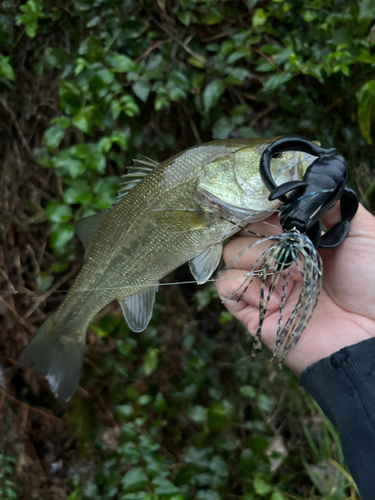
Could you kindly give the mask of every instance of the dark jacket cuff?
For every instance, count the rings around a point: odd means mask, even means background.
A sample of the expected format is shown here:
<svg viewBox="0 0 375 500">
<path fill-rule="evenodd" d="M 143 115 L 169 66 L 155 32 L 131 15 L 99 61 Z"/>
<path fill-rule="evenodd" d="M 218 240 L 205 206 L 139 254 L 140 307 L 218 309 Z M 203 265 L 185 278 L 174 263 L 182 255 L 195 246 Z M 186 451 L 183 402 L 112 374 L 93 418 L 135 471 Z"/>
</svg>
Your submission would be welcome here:
<svg viewBox="0 0 375 500">
<path fill-rule="evenodd" d="M 357 484 L 363 500 L 374 500 L 375 496 L 375 337 L 347 347 L 319 361 L 305 370 L 300 377 L 300 383 L 316 400 L 330 420 L 338 427 L 344 455 L 350 471 Z"/>
</svg>

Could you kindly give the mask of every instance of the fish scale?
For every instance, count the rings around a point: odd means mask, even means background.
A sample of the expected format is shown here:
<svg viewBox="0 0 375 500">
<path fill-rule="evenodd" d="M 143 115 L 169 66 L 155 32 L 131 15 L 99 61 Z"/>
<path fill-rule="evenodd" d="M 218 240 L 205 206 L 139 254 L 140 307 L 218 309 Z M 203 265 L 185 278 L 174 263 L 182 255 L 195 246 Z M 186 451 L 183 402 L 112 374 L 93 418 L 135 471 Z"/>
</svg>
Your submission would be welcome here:
<svg viewBox="0 0 375 500">
<path fill-rule="evenodd" d="M 138 181 L 134 167 L 119 195 L 119 200 L 106 213 L 89 217 L 77 223 L 77 231 L 87 246 L 83 267 L 65 299 L 58 309 L 42 326 L 20 356 L 19 364 L 24 367 L 32 366 L 46 377 L 55 396 L 68 401 L 78 386 L 88 326 L 97 313 L 114 299 L 118 299 L 130 328 L 141 332 L 150 320 L 158 280 L 189 260 L 191 269 L 199 284 L 207 281 L 217 266 L 221 255 L 222 240 L 237 230 L 240 223 L 263 220 L 280 205 L 279 201 L 268 201 L 268 189 L 263 185 L 259 172 L 259 163 L 262 152 L 275 139 L 232 139 L 224 141 L 215 141 L 188 149 L 159 164 L 148 175 L 141 169 Z M 285 152 L 283 158 L 273 159 L 271 168 L 279 184 L 295 179 L 300 179 L 311 160 L 305 162 L 300 154 Z"/>
</svg>

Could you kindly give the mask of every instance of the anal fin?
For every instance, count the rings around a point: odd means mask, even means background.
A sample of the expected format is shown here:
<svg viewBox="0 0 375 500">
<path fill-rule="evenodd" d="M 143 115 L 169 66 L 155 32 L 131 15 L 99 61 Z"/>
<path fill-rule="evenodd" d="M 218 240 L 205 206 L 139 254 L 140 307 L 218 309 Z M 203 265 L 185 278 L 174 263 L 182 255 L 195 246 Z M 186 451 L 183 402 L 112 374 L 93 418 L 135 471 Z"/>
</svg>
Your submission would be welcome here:
<svg viewBox="0 0 375 500">
<path fill-rule="evenodd" d="M 147 326 L 152 316 L 154 301 L 155 303 L 155 296 L 158 289 L 158 285 L 153 285 L 152 287 L 146 288 L 141 292 L 137 294 L 124 298 L 118 298 L 120 304 L 126 321 L 132 331 L 137 332 L 142 332 Z"/>
</svg>

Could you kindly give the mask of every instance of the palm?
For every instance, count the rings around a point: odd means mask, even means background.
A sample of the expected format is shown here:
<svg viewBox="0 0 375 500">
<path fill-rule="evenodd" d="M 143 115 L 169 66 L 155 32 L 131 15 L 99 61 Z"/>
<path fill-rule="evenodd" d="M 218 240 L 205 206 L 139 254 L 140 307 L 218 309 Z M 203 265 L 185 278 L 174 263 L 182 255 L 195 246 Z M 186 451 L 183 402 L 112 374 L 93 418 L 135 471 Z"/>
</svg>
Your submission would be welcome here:
<svg viewBox="0 0 375 500">
<path fill-rule="evenodd" d="M 343 243 L 335 249 L 320 251 L 324 264 L 324 275 L 322 292 L 315 312 L 297 345 L 287 355 L 285 362 L 292 370 L 299 374 L 308 366 L 345 346 L 359 342 L 375 335 L 375 284 L 373 278 L 375 274 L 375 218 L 360 206 L 360 210 L 352 222 L 349 235 Z M 225 303 L 229 311 L 241 321 L 251 334 L 255 333 L 259 319 L 259 283 L 253 282 L 238 303 L 236 296 Z M 273 351 L 275 347 L 277 323 L 279 316 L 279 310 L 281 287 L 281 282 L 277 287 L 269 305 L 267 317 L 262 330 L 262 341 Z M 286 318 L 290 315 L 299 296 L 298 273 L 292 273 L 283 316 Z M 233 239 L 225 248 L 224 259 L 228 261 L 255 239 L 247 236 Z M 227 271 L 228 275 L 237 276 L 250 269 L 256 256 L 254 253 L 240 260 L 235 270 Z M 230 280 L 218 281 L 217 288 L 221 299 L 226 297 L 236 288 Z M 337 208 L 327 218 L 325 223 L 329 228 L 338 219 Z M 264 225 L 255 229 L 261 231 L 265 229 Z M 242 279 L 235 280 L 240 283 Z"/>
</svg>

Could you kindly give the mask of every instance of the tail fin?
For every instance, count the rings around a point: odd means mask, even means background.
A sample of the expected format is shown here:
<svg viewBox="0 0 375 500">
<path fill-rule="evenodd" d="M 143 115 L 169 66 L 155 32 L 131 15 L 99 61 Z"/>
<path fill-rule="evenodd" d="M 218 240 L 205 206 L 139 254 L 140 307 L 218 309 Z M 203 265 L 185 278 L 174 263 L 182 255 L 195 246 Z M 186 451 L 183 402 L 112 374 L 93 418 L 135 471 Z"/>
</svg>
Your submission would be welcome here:
<svg viewBox="0 0 375 500">
<path fill-rule="evenodd" d="M 38 372 L 44 375 L 48 381 L 52 391 L 57 398 L 67 401 L 73 396 L 77 389 L 79 382 L 81 368 L 85 346 L 86 331 L 79 335 L 67 335 L 67 325 L 60 318 L 57 322 L 54 314 L 42 325 L 35 336 L 24 349 L 18 361 L 19 365 L 24 368 L 33 367 Z"/>
</svg>

